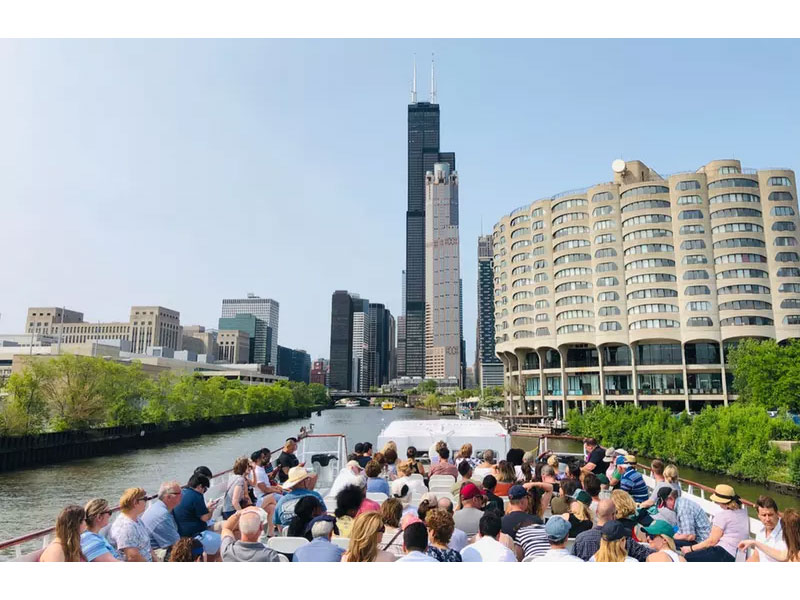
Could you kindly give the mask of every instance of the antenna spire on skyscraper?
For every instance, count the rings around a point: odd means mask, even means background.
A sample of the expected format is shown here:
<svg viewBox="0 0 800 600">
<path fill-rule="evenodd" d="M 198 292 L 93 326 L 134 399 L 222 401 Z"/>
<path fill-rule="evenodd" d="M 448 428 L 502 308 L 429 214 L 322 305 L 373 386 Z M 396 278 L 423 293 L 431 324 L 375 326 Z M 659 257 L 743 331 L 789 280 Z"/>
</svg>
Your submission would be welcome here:
<svg viewBox="0 0 800 600">
<path fill-rule="evenodd" d="M 432 52 L 431 69 L 431 79 L 430 96 L 430 100 L 431 104 L 436 104 L 436 93 L 435 70 L 434 59 L 434 55 Z"/>
<path fill-rule="evenodd" d="M 417 80 L 416 69 L 416 54 L 414 54 L 413 72 L 413 76 L 411 94 L 411 103 L 416 105 L 417 101 L 416 80 Z"/>
</svg>

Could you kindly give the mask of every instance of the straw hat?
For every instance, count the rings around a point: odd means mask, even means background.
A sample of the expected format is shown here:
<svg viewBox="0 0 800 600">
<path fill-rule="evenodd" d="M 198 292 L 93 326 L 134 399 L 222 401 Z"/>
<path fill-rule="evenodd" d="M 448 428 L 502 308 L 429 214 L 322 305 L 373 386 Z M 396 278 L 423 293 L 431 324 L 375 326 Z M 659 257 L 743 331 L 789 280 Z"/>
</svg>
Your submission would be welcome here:
<svg viewBox="0 0 800 600">
<path fill-rule="evenodd" d="M 709 499 L 718 504 L 727 504 L 730 502 L 739 498 L 733 487 L 725 484 L 720 484 L 715 487 L 714 495 L 713 493 Z"/>
<path fill-rule="evenodd" d="M 307 479 L 310 475 L 305 468 L 300 466 L 297 466 L 290 469 L 288 475 L 288 479 L 283 485 L 284 488 L 292 488 L 303 480 Z"/>
</svg>

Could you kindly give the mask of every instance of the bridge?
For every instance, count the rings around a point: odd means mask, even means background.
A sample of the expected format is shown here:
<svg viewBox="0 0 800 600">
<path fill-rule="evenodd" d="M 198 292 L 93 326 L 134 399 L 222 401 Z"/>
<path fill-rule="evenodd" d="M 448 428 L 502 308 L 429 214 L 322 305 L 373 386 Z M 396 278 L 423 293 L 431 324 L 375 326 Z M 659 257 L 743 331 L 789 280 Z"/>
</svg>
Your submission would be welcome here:
<svg viewBox="0 0 800 600">
<path fill-rule="evenodd" d="M 372 398 L 380 399 L 389 398 L 401 400 L 406 400 L 407 396 L 401 392 L 373 392 L 375 393 L 363 392 L 335 391 L 330 391 L 329 394 L 330 398 L 335 402 L 344 399 L 351 399 L 358 400 L 363 403 L 369 404 L 369 399 Z"/>
</svg>

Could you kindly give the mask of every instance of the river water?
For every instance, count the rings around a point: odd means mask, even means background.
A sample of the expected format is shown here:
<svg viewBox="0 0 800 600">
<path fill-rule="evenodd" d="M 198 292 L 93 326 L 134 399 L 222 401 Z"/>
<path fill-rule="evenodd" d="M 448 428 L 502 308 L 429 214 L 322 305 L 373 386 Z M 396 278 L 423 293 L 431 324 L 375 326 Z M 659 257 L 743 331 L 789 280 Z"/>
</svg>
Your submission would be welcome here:
<svg viewBox="0 0 800 600">
<path fill-rule="evenodd" d="M 103 497 L 114 506 L 124 489 L 135 486 L 142 487 L 149 493 L 156 493 L 161 482 L 175 479 L 184 484 L 197 466 L 206 465 L 215 473 L 231 468 L 236 457 L 249 454 L 260 447 L 279 449 L 286 438 L 297 434 L 301 426 L 308 425 L 309 419 L 298 419 L 281 423 L 204 436 L 164 446 L 133 451 L 123 454 L 80 460 L 0 474 L 0 540 L 12 538 L 53 524 L 59 511 L 67 504 L 83 504 L 90 498 Z M 359 441 L 375 441 L 381 430 L 393 420 L 439 418 L 420 410 L 397 408 L 389 412 L 370 407 L 328 410 L 311 418 L 315 433 L 342 433 L 347 436 L 348 450 Z M 722 483 L 733 485 L 741 496 L 753 500 L 766 491 L 763 487 L 686 468 L 680 466 L 680 477 L 711 486 Z M 800 498 L 767 492 L 775 498 L 781 509 L 790 506 L 800 508 Z M 581 452 L 581 445 L 576 442 L 559 440 L 553 449 L 569 452 Z M 527 450 L 536 448 L 537 438 L 513 437 L 513 445 Z"/>
</svg>

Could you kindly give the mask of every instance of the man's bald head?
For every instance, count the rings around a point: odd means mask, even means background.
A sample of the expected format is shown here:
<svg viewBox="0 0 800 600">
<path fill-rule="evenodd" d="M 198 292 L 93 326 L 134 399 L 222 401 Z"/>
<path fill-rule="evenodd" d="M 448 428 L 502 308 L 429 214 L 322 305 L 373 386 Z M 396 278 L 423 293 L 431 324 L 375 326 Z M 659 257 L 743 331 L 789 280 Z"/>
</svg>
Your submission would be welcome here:
<svg viewBox="0 0 800 600">
<path fill-rule="evenodd" d="M 604 499 L 599 502 L 597 508 L 597 517 L 598 525 L 601 525 L 609 521 L 614 520 L 616 512 L 616 507 L 611 499 Z"/>
<path fill-rule="evenodd" d="M 443 497 L 438 500 L 438 508 L 451 512 L 453 511 L 453 503 L 449 498 Z"/>
<path fill-rule="evenodd" d="M 242 540 L 248 542 L 257 542 L 261 532 L 261 519 L 258 513 L 254 511 L 249 511 L 242 514 L 239 521 L 239 528 L 242 536 Z"/>
</svg>

